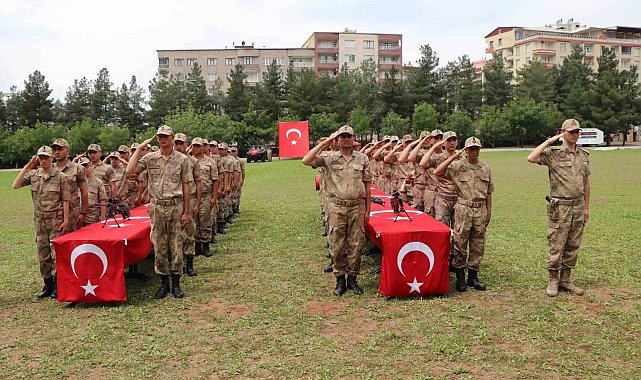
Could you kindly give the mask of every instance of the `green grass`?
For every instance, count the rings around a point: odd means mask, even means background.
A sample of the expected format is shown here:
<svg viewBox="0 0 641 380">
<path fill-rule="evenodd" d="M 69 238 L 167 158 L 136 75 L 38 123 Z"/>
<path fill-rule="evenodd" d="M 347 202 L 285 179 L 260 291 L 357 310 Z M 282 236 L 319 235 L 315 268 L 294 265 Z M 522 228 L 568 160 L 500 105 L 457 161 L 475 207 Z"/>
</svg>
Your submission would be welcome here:
<svg viewBox="0 0 641 380">
<path fill-rule="evenodd" d="M 485 292 L 470 291 L 439 298 L 388 300 L 376 295 L 379 276 L 368 274 L 377 260 L 368 256 L 363 263 L 365 295 L 359 297 L 349 294 L 337 300 L 332 294 L 334 277 L 320 272 L 327 260 L 319 220 L 319 204 L 313 181 L 314 171 L 293 160 L 247 165 L 247 181 L 242 200 L 242 214 L 219 243 L 212 258 L 196 258 L 198 277 L 184 279 L 185 300 L 152 300 L 158 281 L 146 284 L 127 280 L 129 302 L 121 306 L 79 306 L 71 309 L 53 301 L 36 301 L 35 294 L 40 288 L 32 223 L 32 207 L 28 190 L 13 191 L 9 186 L 17 172 L 0 172 L 0 378 L 54 378 L 336 378 L 641 378 L 641 325 L 641 271 L 638 266 L 641 243 L 641 175 L 639 171 L 641 151 L 591 152 L 592 176 L 591 220 L 586 230 L 574 279 L 588 291 L 582 298 L 563 294 L 553 300 L 545 296 L 546 221 L 544 197 L 548 190 L 546 169 L 525 162 L 526 152 L 495 152 L 482 154 L 482 159 L 490 164 L 495 182 L 494 212 L 480 275 L 490 289 Z M 143 269 L 151 275 L 153 265 L 147 262 Z"/>
</svg>

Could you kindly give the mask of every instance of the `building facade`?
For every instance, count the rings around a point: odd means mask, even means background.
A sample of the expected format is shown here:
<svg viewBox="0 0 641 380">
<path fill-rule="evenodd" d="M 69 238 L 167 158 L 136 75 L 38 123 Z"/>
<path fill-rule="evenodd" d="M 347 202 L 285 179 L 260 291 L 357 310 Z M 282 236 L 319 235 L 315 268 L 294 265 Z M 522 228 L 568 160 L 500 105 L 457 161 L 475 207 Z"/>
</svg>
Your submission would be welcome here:
<svg viewBox="0 0 641 380">
<path fill-rule="evenodd" d="M 158 70 L 167 70 L 171 76 L 179 80 L 184 79 L 191 71 L 195 63 L 201 66 L 202 74 L 209 90 L 219 82 L 223 91 L 229 88 L 228 75 L 237 63 L 243 64 L 249 85 L 254 86 L 262 80 L 262 74 L 267 71 L 269 64 L 274 60 L 285 73 L 291 64 L 295 70 L 312 69 L 318 74 L 336 75 L 342 65 L 346 64 L 349 69 L 357 69 L 363 61 L 369 59 L 376 63 L 378 77 L 382 80 L 394 65 L 399 72 L 398 80 L 402 77 L 402 34 L 376 34 L 358 33 L 347 29 L 339 33 L 314 32 L 300 48 L 255 48 L 253 44 L 249 45 L 242 43 L 231 48 L 186 50 L 158 50 Z"/>
<path fill-rule="evenodd" d="M 635 28 L 618 26 L 612 27 L 589 27 L 570 19 L 566 22 L 559 20 L 554 24 L 541 27 L 518 27 L 514 26 L 498 27 L 485 36 L 486 47 L 485 52 L 489 54 L 497 53 L 505 59 L 506 68 L 512 72 L 513 78 L 517 78 L 517 72 L 525 65 L 534 60 L 542 62 L 549 68 L 563 64 L 564 59 L 571 54 L 574 46 L 579 46 L 585 51 L 586 61 L 594 71 L 598 70 L 597 58 L 605 48 L 613 49 L 619 60 L 619 70 L 628 70 L 634 66 L 638 67 L 641 61 L 641 28 Z"/>
</svg>

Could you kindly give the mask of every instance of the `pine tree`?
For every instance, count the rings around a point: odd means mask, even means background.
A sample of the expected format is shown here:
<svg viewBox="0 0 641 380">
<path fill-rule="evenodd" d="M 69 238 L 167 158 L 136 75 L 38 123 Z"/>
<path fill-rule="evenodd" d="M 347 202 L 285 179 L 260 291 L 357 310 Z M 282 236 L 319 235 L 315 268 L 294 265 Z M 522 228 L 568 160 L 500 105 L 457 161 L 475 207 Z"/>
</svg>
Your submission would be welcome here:
<svg viewBox="0 0 641 380">
<path fill-rule="evenodd" d="M 223 108 L 225 112 L 232 120 L 241 121 L 244 113 L 247 112 L 251 99 L 251 91 L 246 83 L 247 76 L 244 72 L 244 68 L 242 64 L 238 63 L 230 72 L 229 77 L 230 86 L 223 102 Z"/>
<path fill-rule="evenodd" d="M 64 123 L 72 123 L 82 121 L 84 118 L 91 117 L 91 97 L 93 84 L 91 80 L 88 80 L 85 76 L 79 80 L 75 79 L 73 84 L 69 88 L 66 93 L 64 106 L 65 110 L 64 119 Z"/>
<path fill-rule="evenodd" d="M 513 91 L 512 87 L 510 83 L 511 79 L 511 74 L 506 70 L 502 56 L 494 52 L 493 58 L 485 65 L 484 70 L 485 82 L 483 90 L 483 95 L 485 100 L 485 104 L 489 106 L 496 106 L 503 107 L 511 100 Z"/>
<path fill-rule="evenodd" d="M 585 55 L 582 47 L 576 44 L 573 48 L 572 53 L 565 59 L 562 66 L 555 72 L 556 102 L 562 113 L 568 118 L 574 118 L 583 121 L 589 119 L 589 98 L 590 84 L 592 81 L 592 70 L 589 65 L 585 62 Z"/>
<path fill-rule="evenodd" d="M 277 65 L 276 61 L 272 60 L 268 67 L 267 72 L 264 72 L 261 83 L 256 87 L 257 103 L 257 111 L 265 111 L 271 121 L 276 121 L 283 115 L 285 104 L 285 88 L 282 71 L 279 65 Z"/>
<path fill-rule="evenodd" d="M 28 80 L 24 81 L 25 86 L 24 90 L 19 93 L 19 106 L 20 118 L 23 125 L 33 127 L 37 122 L 41 122 L 45 123 L 53 121 L 53 112 L 52 114 L 53 101 L 50 97 L 52 90 L 48 88 L 50 87 L 44 76 L 37 70 L 33 74 L 29 75 Z"/>
<path fill-rule="evenodd" d="M 202 70 L 199 64 L 195 63 L 192 67 L 191 71 L 187 76 L 185 87 L 188 107 L 189 105 L 199 112 L 207 112 L 212 110 L 211 98 L 207 90 L 205 81 L 202 75 Z"/>
<path fill-rule="evenodd" d="M 409 103 L 407 108 L 411 111 L 415 104 L 424 103 L 434 104 L 440 107 L 443 102 L 444 90 L 440 81 L 438 72 L 439 58 L 429 45 L 424 45 L 420 47 L 421 57 L 418 61 L 418 67 L 411 69 L 408 74 L 407 84 L 409 96 Z"/>
<path fill-rule="evenodd" d="M 555 83 L 554 78 L 551 72 L 544 64 L 538 61 L 532 61 L 518 71 L 517 84 L 514 89 L 516 97 L 527 98 L 533 99 L 537 102 L 542 102 L 550 104 L 554 103 L 556 97 L 555 92 Z"/>
<path fill-rule="evenodd" d="M 96 79 L 93 83 L 94 87 L 91 97 L 91 106 L 92 116 L 93 120 L 110 121 L 114 118 L 114 111 L 115 107 L 114 105 L 115 93 L 112 88 L 114 84 L 110 81 L 108 68 L 104 68 L 100 70 Z"/>
<path fill-rule="evenodd" d="M 176 106 L 175 101 L 171 92 L 172 88 L 168 71 L 166 70 L 160 70 L 152 80 L 150 83 L 149 88 L 150 99 L 149 101 L 150 109 L 148 112 L 147 119 L 151 125 L 156 126 L 161 124 L 164 117 L 174 110 Z"/>
<path fill-rule="evenodd" d="M 302 120 L 308 120 L 318 107 L 318 99 L 319 89 L 317 77 L 313 70 L 305 69 L 297 71 L 291 67 L 288 70 L 286 87 L 287 97 L 287 107 L 289 115 L 297 115 Z"/>
<path fill-rule="evenodd" d="M 411 111 L 407 109 L 410 105 L 408 98 L 412 96 L 407 93 L 404 82 L 398 80 L 399 71 L 394 66 L 389 71 L 385 73 L 385 78 L 383 82 L 380 86 L 380 91 L 381 105 L 379 117 L 383 118 L 388 115 L 390 111 L 393 111 L 401 116 L 411 115 Z"/>
</svg>

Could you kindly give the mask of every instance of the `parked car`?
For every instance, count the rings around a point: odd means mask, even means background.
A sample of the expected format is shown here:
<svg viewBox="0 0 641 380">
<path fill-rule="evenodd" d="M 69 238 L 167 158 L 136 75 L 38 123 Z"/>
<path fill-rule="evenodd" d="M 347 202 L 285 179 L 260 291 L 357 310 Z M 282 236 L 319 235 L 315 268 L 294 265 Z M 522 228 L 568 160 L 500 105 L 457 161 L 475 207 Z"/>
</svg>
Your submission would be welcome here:
<svg viewBox="0 0 641 380">
<path fill-rule="evenodd" d="M 246 155 L 247 164 L 248 163 L 255 162 L 259 162 L 259 161 L 263 162 L 267 161 L 268 157 L 267 150 L 262 146 L 252 146 L 248 151 Z"/>
</svg>

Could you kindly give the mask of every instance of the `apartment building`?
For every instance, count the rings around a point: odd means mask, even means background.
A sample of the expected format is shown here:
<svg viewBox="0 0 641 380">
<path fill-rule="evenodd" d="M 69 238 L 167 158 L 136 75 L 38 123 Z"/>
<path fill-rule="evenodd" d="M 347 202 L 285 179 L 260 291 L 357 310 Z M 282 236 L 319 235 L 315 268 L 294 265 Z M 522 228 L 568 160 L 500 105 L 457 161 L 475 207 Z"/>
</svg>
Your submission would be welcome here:
<svg viewBox="0 0 641 380">
<path fill-rule="evenodd" d="M 489 54 L 496 53 L 500 54 L 505 61 L 506 68 L 510 70 L 515 78 L 518 70 L 533 60 L 540 61 L 550 68 L 556 65 L 561 65 L 566 57 L 572 52 L 573 46 L 578 45 L 585 51 L 586 61 L 596 72 L 598 68 L 597 56 L 599 57 L 603 48 L 613 49 L 619 59 L 619 70 L 628 70 L 633 66 L 638 67 L 641 61 L 641 28 L 620 26 L 608 27 L 590 27 L 570 19 L 565 22 L 559 19 L 556 23 L 540 27 L 520 27 L 514 26 L 498 27 L 485 36 L 486 47 L 485 52 Z"/>
<path fill-rule="evenodd" d="M 262 80 L 262 74 L 268 70 L 269 64 L 274 60 L 285 74 L 291 64 L 297 70 L 306 68 L 314 70 L 314 49 L 300 48 L 255 48 L 252 44 L 247 46 L 244 42 L 232 48 L 193 50 L 158 50 L 158 70 L 166 70 L 178 80 L 184 79 L 191 70 L 195 63 L 201 66 L 203 76 L 208 89 L 213 87 L 219 78 L 222 82 L 222 90 L 229 89 L 228 75 L 237 63 L 243 64 L 249 85 L 255 85 Z"/>
<path fill-rule="evenodd" d="M 349 69 L 356 69 L 366 60 L 371 60 L 376 63 L 379 79 L 384 79 L 387 72 L 394 66 L 399 71 L 398 80 L 402 77 L 403 66 L 402 61 L 402 34 L 385 34 L 357 33 L 353 30 L 346 29 L 342 32 L 337 33 L 331 32 L 314 32 L 301 47 L 306 48 L 311 48 L 315 50 L 316 72 L 320 74 L 325 73 L 334 76 L 345 63 Z"/>
<path fill-rule="evenodd" d="M 243 64 L 248 83 L 253 86 L 262 80 L 262 75 L 273 60 L 286 72 L 291 63 L 295 70 L 312 69 L 319 74 L 335 75 L 344 63 L 351 69 L 357 69 L 364 60 L 370 59 L 376 63 L 379 78 L 384 79 L 386 74 L 394 65 L 399 71 L 398 79 L 402 79 L 402 34 L 379 34 L 357 33 L 352 30 L 346 30 L 340 33 L 314 32 L 300 48 L 255 48 L 253 44 L 242 43 L 231 48 L 217 49 L 173 50 L 157 50 L 159 70 L 167 70 L 169 74 L 180 80 L 186 78 L 195 63 L 200 64 L 207 88 L 212 88 L 219 78 L 222 82 L 222 90 L 229 89 L 228 75 L 237 63 Z"/>
</svg>

